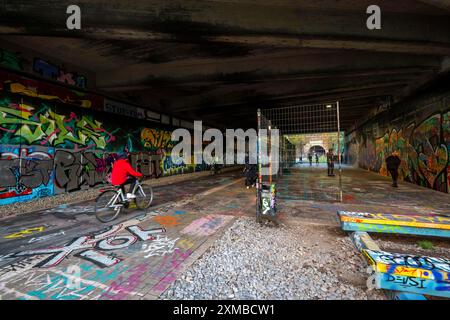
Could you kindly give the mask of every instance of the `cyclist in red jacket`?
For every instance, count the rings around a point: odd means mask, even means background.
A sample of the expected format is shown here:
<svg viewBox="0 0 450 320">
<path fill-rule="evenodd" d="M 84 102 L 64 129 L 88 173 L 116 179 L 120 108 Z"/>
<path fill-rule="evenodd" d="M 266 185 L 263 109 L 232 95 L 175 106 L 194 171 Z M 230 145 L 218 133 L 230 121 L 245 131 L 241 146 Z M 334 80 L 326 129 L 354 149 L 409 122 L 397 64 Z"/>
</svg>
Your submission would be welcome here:
<svg viewBox="0 0 450 320">
<path fill-rule="evenodd" d="M 143 177 L 143 175 L 132 168 L 128 159 L 127 153 L 122 153 L 118 155 L 118 159 L 114 162 L 111 175 L 111 181 L 112 185 L 116 186 L 120 186 L 123 192 L 127 199 L 132 199 L 136 197 L 132 193 L 132 189 L 137 178 Z M 125 193 L 125 185 L 130 184 L 130 188 L 128 193 Z"/>
</svg>

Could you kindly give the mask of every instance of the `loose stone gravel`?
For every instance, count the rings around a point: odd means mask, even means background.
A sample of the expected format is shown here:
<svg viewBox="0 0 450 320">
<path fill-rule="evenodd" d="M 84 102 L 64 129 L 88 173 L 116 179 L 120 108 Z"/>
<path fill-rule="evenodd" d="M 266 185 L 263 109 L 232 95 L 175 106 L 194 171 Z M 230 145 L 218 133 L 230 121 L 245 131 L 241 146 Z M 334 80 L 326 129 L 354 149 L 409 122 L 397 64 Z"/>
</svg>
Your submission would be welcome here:
<svg viewBox="0 0 450 320">
<path fill-rule="evenodd" d="M 367 276 L 365 264 L 348 237 L 340 238 L 324 227 L 303 225 L 272 227 L 256 223 L 253 218 L 239 218 L 209 249 L 202 257 L 195 262 L 161 295 L 160 299 L 385 299 L 383 293 L 377 290 L 368 291 L 366 284 Z"/>
</svg>

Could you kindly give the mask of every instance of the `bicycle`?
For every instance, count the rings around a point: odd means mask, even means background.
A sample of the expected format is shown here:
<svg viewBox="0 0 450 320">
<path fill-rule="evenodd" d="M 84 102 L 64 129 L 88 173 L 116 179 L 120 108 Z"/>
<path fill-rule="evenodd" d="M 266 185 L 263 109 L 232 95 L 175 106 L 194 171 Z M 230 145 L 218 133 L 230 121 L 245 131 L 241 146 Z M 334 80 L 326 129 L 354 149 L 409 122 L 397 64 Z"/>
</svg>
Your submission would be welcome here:
<svg viewBox="0 0 450 320">
<path fill-rule="evenodd" d="M 151 204 L 153 200 L 153 189 L 148 185 L 142 185 L 137 178 L 131 193 L 137 197 L 133 199 L 127 199 L 120 186 L 110 188 L 102 191 L 95 201 L 95 214 L 97 219 L 102 222 L 109 222 L 115 219 L 120 213 L 123 208 L 127 208 L 130 202 L 133 201 L 138 209 L 147 209 Z"/>
</svg>

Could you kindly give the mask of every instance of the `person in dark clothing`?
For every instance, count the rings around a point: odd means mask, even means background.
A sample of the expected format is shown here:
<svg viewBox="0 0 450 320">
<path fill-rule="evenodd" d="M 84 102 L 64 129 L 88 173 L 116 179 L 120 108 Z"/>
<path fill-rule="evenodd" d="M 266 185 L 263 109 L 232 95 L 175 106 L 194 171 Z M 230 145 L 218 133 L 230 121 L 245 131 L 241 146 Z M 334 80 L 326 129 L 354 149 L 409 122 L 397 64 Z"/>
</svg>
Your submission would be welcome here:
<svg viewBox="0 0 450 320">
<path fill-rule="evenodd" d="M 334 176 L 334 156 L 333 149 L 329 149 L 329 150 L 326 155 L 327 159 L 327 164 L 328 176 Z"/>
<path fill-rule="evenodd" d="M 311 153 L 308 154 L 308 158 L 310 165 L 311 166 L 312 166 L 312 162 L 313 158 Z"/>
<path fill-rule="evenodd" d="M 401 160 L 397 151 L 393 151 L 395 152 L 392 152 L 390 156 L 389 156 L 385 159 L 386 163 L 386 167 L 390 174 L 392 178 L 392 186 L 397 188 L 398 186 L 397 182 L 398 180 L 398 170 L 401 163 Z"/>
<path fill-rule="evenodd" d="M 319 163 L 319 156 L 317 152 L 315 155 L 316 164 L 318 165 Z"/>
<path fill-rule="evenodd" d="M 256 164 L 250 164 L 248 161 L 245 165 L 244 172 L 246 178 L 245 183 L 245 184 L 248 190 L 251 187 L 249 186 L 254 186 L 256 182 L 257 176 L 257 168 Z"/>
</svg>

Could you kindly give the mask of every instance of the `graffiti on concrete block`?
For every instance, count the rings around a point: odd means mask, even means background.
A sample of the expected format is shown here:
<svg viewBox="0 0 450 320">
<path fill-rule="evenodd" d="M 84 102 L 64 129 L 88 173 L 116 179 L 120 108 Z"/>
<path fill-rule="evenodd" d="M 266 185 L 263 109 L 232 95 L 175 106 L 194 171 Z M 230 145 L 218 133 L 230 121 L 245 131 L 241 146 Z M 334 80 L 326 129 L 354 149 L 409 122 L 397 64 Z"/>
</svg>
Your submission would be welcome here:
<svg viewBox="0 0 450 320">
<path fill-rule="evenodd" d="M 440 280 L 450 280 L 449 276 L 450 270 L 450 259 L 431 257 L 392 253 L 382 251 L 370 250 L 363 250 L 364 254 L 368 257 L 370 261 L 377 265 L 377 271 L 389 273 L 395 271 L 398 266 L 428 270 L 428 272 L 421 272 L 426 276 L 430 275 L 430 271 L 434 276 L 439 275 Z"/>
<path fill-rule="evenodd" d="M 431 295 L 445 297 L 450 297 L 450 283 L 443 282 L 439 282 L 422 278 L 411 277 L 399 275 L 394 275 L 383 273 L 376 273 L 375 279 L 376 287 L 388 290 L 403 291 L 421 294 Z"/>
<path fill-rule="evenodd" d="M 359 212 L 337 211 L 341 221 L 361 223 L 370 223 L 386 225 L 408 226 L 450 229 L 450 217 L 435 215 L 428 215 L 422 214 L 423 215 L 414 214 L 416 215 L 406 214 L 395 214 L 375 213 Z"/>
</svg>

